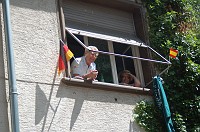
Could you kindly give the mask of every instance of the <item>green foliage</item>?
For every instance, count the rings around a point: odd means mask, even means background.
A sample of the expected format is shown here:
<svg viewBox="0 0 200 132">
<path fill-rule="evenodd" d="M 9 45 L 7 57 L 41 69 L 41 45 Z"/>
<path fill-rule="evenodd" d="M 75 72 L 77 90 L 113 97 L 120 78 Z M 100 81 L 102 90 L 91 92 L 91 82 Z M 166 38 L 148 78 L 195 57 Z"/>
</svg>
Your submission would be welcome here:
<svg viewBox="0 0 200 132">
<path fill-rule="evenodd" d="M 165 126 L 163 125 L 164 123 L 161 117 L 162 117 L 161 113 L 160 112 L 156 107 L 154 104 L 155 103 L 142 101 L 138 103 L 137 102 L 136 108 L 135 108 L 133 113 L 136 113 L 133 116 L 133 117 L 139 125 L 147 131 L 150 132 L 157 132 L 164 131 Z"/>
<path fill-rule="evenodd" d="M 177 59 L 171 59 L 172 65 L 167 74 L 163 74 L 162 77 L 165 82 L 164 86 L 168 101 L 171 111 L 173 119 L 174 126 L 176 130 L 181 132 L 188 131 L 200 131 L 200 5 L 200 0 L 144 0 L 145 6 L 148 12 L 147 16 L 149 24 L 149 35 L 151 46 L 162 55 L 166 57 L 168 56 L 170 47 L 178 49 L 179 53 L 178 54 Z M 138 114 L 137 120 L 138 122 L 146 120 L 148 121 L 149 116 L 153 114 L 149 111 L 153 109 L 144 105 L 139 104 L 136 108 L 142 110 L 139 112 L 147 112 L 145 117 L 141 116 L 143 114 Z M 161 70 L 166 66 L 160 65 L 156 67 Z M 145 122 L 144 126 L 148 126 L 150 122 Z M 142 107 L 140 109 L 138 107 Z"/>
</svg>

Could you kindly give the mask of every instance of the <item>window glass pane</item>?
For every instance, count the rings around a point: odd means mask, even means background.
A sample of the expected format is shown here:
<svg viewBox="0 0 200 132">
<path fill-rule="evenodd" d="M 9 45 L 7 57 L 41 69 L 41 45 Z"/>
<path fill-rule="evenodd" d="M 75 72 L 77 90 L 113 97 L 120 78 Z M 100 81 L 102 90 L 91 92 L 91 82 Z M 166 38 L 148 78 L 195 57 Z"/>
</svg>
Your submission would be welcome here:
<svg viewBox="0 0 200 132">
<path fill-rule="evenodd" d="M 110 59 L 109 55 L 101 54 L 99 54 L 99 55 L 95 62 L 97 67 L 98 73 L 99 71 L 98 75 L 97 80 L 103 82 L 113 83 L 112 71 L 111 68 Z M 92 45 L 97 47 L 100 51 L 104 51 L 108 52 L 108 46 L 107 41 L 93 38 L 88 38 L 88 41 L 89 45 Z"/>
<path fill-rule="evenodd" d="M 129 58 L 122 57 L 116 56 L 115 57 L 117 69 L 118 74 L 119 72 L 124 70 L 128 70 L 135 75 L 135 71 L 133 59 Z M 130 45 L 118 43 L 114 42 L 113 44 L 114 50 L 115 53 L 129 56 L 132 56 L 132 52 L 131 47 Z"/>
</svg>

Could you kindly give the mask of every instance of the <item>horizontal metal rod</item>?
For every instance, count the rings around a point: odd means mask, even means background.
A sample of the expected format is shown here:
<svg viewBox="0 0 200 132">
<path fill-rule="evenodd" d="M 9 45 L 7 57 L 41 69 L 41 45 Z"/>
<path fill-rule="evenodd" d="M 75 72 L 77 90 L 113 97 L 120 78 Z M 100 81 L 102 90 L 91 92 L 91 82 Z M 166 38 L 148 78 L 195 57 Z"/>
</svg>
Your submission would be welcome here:
<svg viewBox="0 0 200 132">
<path fill-rule="evenodd" d="M 158 63 L 166 64 L 170 64 L 172 63 L 167 60 L 154 50 L 148 46 L 150 49 L 163 58 L 166 62 L 155 60 L 149 59 L 138 57 L 129 56 L 120 54 L 113 53 L 109 52 L 99 51 L 95 51 L 93 52 L 98 52 L 98 53 L 111 55 L 123 57 L 127 58 L 136 59 L 147 61 Z M 84 44 L 73 34 L 66 28 L 67 32 L 80 44 L 85 48 L 88 49 L 86 45 L 85 47 L 85 44 Z"/>
<path fill-rule="evenodd" d="M 99 51 L 95 51 L 93 52 L 98 52 L 98 53 L 112 55 L 122 57 L 133 59 L 137 59 L 141 60 L 154 62 L 159 63 L 167 64 L 171 64 L 172 63 L 166 62 L 155 60 L 149 59 L 138 57 L 129 56 L 120 54 L 113 53 L 109 52 Z"/>
</svg>

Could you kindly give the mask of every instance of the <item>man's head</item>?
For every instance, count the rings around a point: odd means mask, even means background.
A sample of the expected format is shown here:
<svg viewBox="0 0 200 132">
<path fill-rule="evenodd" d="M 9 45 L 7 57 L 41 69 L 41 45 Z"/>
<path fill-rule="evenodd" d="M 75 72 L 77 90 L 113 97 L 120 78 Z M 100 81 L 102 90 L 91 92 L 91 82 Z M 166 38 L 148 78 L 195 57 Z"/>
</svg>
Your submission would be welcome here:
<svg viewBox="0 0 200 132">
<path fill-rule="evenodd" d="M 96 48 L 98 47 L 92 46 L 88 46 L 86 50 L 85 48 L 85 56 L 87 65 L 89 65 L 96 60 L 97 56 L 98 56 L 98 52 L 94 52 L 99 50 Z"/>
</svg>

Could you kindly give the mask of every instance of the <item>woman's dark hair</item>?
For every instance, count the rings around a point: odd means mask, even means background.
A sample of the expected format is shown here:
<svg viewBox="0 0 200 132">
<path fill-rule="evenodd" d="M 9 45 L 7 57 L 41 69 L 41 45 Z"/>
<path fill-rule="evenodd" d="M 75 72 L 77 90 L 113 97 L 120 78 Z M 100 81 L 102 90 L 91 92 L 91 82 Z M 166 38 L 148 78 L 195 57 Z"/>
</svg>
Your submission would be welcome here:
<svg viewBox="0 0 200 132">
<path fill-rule="evenodd" d="M 124 74 L 127 74 L 129 78 L 130 82 L 128 83 L 130 84 L 134 83 L 134 80 L 132 75 L 130 71 L 128 70 L 123 70 L 125 71 L 121 71 L 119 74 L 119 83 L 121 83 L 122 79 Z"/>
</svg>

